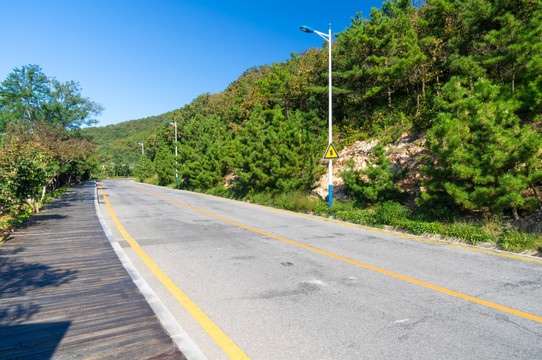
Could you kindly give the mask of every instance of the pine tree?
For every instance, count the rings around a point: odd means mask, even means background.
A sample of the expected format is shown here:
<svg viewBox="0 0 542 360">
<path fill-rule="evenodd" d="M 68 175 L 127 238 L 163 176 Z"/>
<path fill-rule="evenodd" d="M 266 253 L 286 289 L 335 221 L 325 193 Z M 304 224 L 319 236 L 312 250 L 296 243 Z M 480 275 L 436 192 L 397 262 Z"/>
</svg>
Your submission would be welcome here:
<svg viewBox="0 0 542 360">
<path fill-rule="evenodd" d="M 156 155 L 154 164 L 156 173 L 158 178 L 159 185 L 169 185 L 175 181 L 174 155 L 172 152 L 171 147 L 164 144 L 159 149 Z"/>
<path fill-rule="evenodd" d="M 342 174 L 345 184 L 345 194 L 352 196 L 356 202 L 363 206 L 363 205 L 395 199 L 400 195 L 401 191 L 400 187 L 395 184 L 402 174 L 397 173 L 392 169 L 389 159 L 386 158 L 386 152 L 383 144 L 378 144 L 373 149 L 373 158 L 369 160 L 367 169 L 357 171 L 352 169 L 352 165 Z"/>
<path fill-rule="evenodd" d="M 147 156 L 143 155 L 140 158 L 139 163 L 136 165 L 135 172 L 136 177 L 141 181 L 142 181 L 153 176 L 154 174 L 154 164 Z"/>
<path fill-rule="evenodd" d="M 458 205 L 467 210 L 481 209 L 499 211 L 506 209 L 511 209 L 514 217 L 518 218 L 518 211 L 525 203 L 525 198 L 520 194 L 529 187 L 529 178 L 540 169 L 542 141 L 542 137 L 528 125 L 522 124 L 515 112 L 520 105 L 497 85 L 493 85 L 486 79 L 479 79 L 472 90 L 465 86 L 458 77 L 453 77 L 443 89 L 443 98 L 440 104 L 442 111 L 437 118 L 433 127 L 428 133 L 426 147 L 435 160 L 423 170 L 430 179 L 425 185 L 427 190 L 418 201 L 422 204 L 434 206 L 439 204 Z"/>
</svg>

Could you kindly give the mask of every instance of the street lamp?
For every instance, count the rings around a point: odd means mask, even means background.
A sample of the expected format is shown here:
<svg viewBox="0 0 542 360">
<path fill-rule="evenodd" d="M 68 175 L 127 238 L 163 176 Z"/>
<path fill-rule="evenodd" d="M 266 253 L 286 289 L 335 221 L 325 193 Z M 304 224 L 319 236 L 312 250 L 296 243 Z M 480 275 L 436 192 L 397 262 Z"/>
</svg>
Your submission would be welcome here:
<svg viewBox="0 0 542 360">
<path fill-rule="evenodd" d="M 177 123 L 175 119 L 174 125 L 175 129 L 175 175 L 176 183 L 178 183 L 178 179 L 177 160 L 178 151 L 177 146 Z M 172 124 L 168 121 L 164 121 L 164 123 L 168 124 Z"/>
<path fill-rule="evenodd" d="M 331 56 L 332 41 L 331 24 L 329 24 L 328 34 L 323 33 L 315 30 L 308 26 L 301 26 L 300 29 L 307 33 L 315 33 L 321 37 L 328 42 L 329 54 L 328 68 L 329 68 L 329 88 L 328 95 L 329 93 L 328 128 L 329 136 L 328 147 L 328 151 L 325 152 L 328 153 L 332 147 L 332 54 Z M 332 194 L 332 158 L 329 158 L 328 170 L 329 174 L 329 197 L 328 195 L 329 203 L 329 207 L 331 208 L 333 199 Z M 332 152 L 332 157 L 335 158 L 338 156 Z"/>
<path fill-rule="evenodd" d="M 141 145 L 141 150 L 143 156 L 144 154 L 144 143 L 142 142 L 135 142 L 135 144 L 137 144 Z"/>
</svg>

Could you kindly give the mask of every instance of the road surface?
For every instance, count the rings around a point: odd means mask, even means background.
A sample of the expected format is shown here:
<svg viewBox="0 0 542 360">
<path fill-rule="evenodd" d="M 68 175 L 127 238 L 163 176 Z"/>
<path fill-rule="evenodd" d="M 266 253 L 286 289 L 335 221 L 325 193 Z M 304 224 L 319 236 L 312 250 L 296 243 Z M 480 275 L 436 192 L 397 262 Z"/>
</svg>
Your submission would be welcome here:
<svg viewBox="0 0 542 360">
<path fill-rule="evenodd" d="M 542 259 L 497 252 L 391 233 L 199 194 L 157 187 L 126 180 L 102 180 L 98 189 L 100 210 L 114 236 L 137 268 L 172 314 L 208 359 L 247 358 L 262 359 L 542 359 Z"/>
</svg>

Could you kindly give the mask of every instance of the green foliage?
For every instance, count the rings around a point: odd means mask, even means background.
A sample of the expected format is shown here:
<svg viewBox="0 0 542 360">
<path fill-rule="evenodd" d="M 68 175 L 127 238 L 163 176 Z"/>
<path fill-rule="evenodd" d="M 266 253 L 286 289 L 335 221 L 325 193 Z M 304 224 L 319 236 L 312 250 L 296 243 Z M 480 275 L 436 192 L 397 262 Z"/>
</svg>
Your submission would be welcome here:
<svg viewBox="0 0 542 360">
<path fill-rule="evenodd" d="M 256 191 L 267 191 L 288 192 L 293 190 L 302 189 L 308 190 L 317 178 L 318 173 L 318 149 L 323 147 L 323 139 L 319 130 L 318 121 L 312 114 L 305 114 L 297 112 L 285 117 L 279 107 L 270 112 L 264 112 L 261 105 L 257 105 L 244 127 L 236 136 L 236 147 L 238 151 L 237 174 L 240 180 L 238 187 L 247 194 Z"/>
<path fill-rule="evenodd" d="M 48 78 L 37 65 L 27 65 L 20 68 L 15 68 L 2 83 L 0 87 L 0 132 L 5 131 L 9 123 L 31 129 L 37 121 L 44 122 L 67 129 L 78 129 L 83 125 L 90 125 L 96 122 L 91 116 L 100 114 L 102 110 L 101 106 L 85 98 L 81 97 L 78 83 L 71 81 L 64 84 L 60 83 L 54 78 Z"/>
<path fill-rule="evenodd" d="M 37 211 L 39 196 L 41 192 L 41 188 L 47 181 L 46 167 L 48 161 L 46 153 L 35 144 L 20 142 L 11 142 L 0 149 L 3 151 L 0 158 L 0 183 L 3 183 L 1 197 L 4 209 L 15 205 L 20 206 L 26 203 L 31 206 L 34 211 Z"/>
<path fill-rule="evenodd" d="M 498 243 L 504 250 L 511 251 L 519 252 L 520 251 L 537 249 L 540 250 L 542 249 L 542 235 L 527 234 L 527 233 L 510 230 L 506 230 L 500 234 L 498 238 Z"/>
<path fill-rule="evenodd" d="M 515 111 L 518 107 L 517 102 L 505 95 L 499 86 L 490 84 L 486 79 L 479 79 L 471 90 L 464 86 L 459 78 L 452 78 L 443 89 L 443 97 L 441 101 L 442 112 L 438 116 L 432 129 L 427 134 L 427 148 L 433 156 L 435 161 L 425 168 L 425 173 L 432 179 L 426 183 L 428 191 L 422 194 L 420 204 L 443 203 L 457 204 L 468 210 L 483 209 L 500 210 L 508 208 L 513 209 L 517 218 L 517 209 L 525 205 L 525 200 L 521 194 L 529 185 L 528 179 L 541 168 L 541 159 L 542 137 L 528 125 L 522 124 Z"/>
<path fill-rule="evenodd" d="M 170 148 L 164 145 L 165 146 L 161 146 L 156 155 L 155 162 L 155 170 L 158 177 L 158 185 L 167 185 L 175 181 L 174 164 L 174 156 L 172 153 Z"/>
<path fill-rule="evenodd" d="M 480 227 L 466 223 L 462 222 L 458 222 L 447 226 L 443 235 L 447 237 L 461 239 L 465 241 L 471 242 L 472 244 L 476 244 L 480 242 L 486 242 L 494 240 L 491 235 L 480 231 Z"/>
<path fill-rule="evenodd" d="M 232 164 L 236 157 L 235 150 L 231 137 L 231 133 L 228 132 L 226 126 L 216 115 L 207 117 L 200 115 L 196 115 L 185 123 L 179 131 L 179 135 L 180 141 L 178 149 L 178 159 L 179 175 L 182 180 L 181 187 L 186 188 L 204 190 L 212 188 L 218 185 L 223 179 L 226 174 L 231 171 Z"/>
<path fill-rule="evenodd" d="M 0 131 L 4 131 L 0 148 L 0 197 L 1 211 L 27 203 L 34 212 L 38 212 L 40 204 L 44 201 L 47 191 L 51 192 L 62 186 L 88 178 L 90 171 L 95 164 L 94 147 L 88 141 L 82 140 L 76 130 L 82 125 L 94 122 L 89 117 L 93 114 L 97 114 L 102 110 L 99 106 L 80 96 L 78 85 L 73 82 L 62 84 L 53 79 L 47 78 L 36 65 L 29 65 L 19 69 L 15 69 L 0 86 Z"/>
<path fill-rule="evenodd" d="M 81 136 L 88 139 L 97 144 L 98 160 L 100 165 L 97 170 L 94 176 L 101 177 L 115 176 L 115 167 L 124 165 L 129 168 L 134 167 L 139 161 L 141 154 L 141 146 L 134 143 L 137 142 L 144 142 L 146 156 L 153 160 L 160 143 L 165 140 L 159 138 L 153 137 L 154 129 L 162 124 L 170 116 L 170 112 L 159 116 L 155 116 L 137 120 L 129 121 L 103 127 L 93 127 L 83 128 L 80 132 Z"/>
<path fill-rule="evenodd" d="M 339 219 L 357 224 L 369 226 L 381 227 L 381 225 L 376 222 L 374 215 L 374 211 L 371 209 L 355 209 L 353 208 L 349 210 L 336 210 L 334 213 L 336 218 Z"/>
<path fill-rule="evenodd" d="M 425 170 L 426 182 L 418 202 L 423 218 L 398 217 L 390 221 L 396 226 L 411 229 L 415 232 L 444 232 L 434 220 L 438 219 L 453 223 L 460 213 L 488 212 L 493 214 L 511 210 L 515 217 L 542 206 L 537 194 L 542 184 L 540 129 L 542 117 L 542 4 L 540 0 L 487 1 L 427 0 L 418 8 L 408 0 L 387 0 L 380 9 L 373 9 L 366 19 L 357 14 L 348 28 L 337 34 L 332 46 L 333 84 L 333 143 L 340 148 L 362 138 L 378 138 L 381 143 L 390 142 L 412 129 L 428 132 L 426 146 L 430 154 Z M 154 163 L 156 182 L 173 182 L 174 170 L 169 156 L 178 145 L 179 187 L 273 203 L 278 196 L 311 190 L 324 170 L 319 158 L 325 148 L 328 84 L 328 59 L 326 45 L 293 55 L 287 61 L 249 68 L 222 92 L 202 95 L 182 108 L 157 117 L 139 120 L 97 130 L 81 131 L 99 142 L 100 161 L 107 172 L 137 163 L 140 157 L 135 141 L 144 141 L 147 158 Z M 320 203 L 314 204 L 320 214 L 336 214 L 368 224 L 390 222 L 383 214 L 375 215 L 381 201 L 401 200 L 401 190 L 394 185 L 398 179 L 381 149 L 377 147 L 369 168 L 360 173 L 349 169 L 343 175 L 347 190 L 360 206 L 373 205 L 373 209 L 356 209 L 337 204 L 331 209 Z M 177 122 L 179 138 L 175 145 L 173 126 L 163 124 L 164 120 Z M 279 205 L 290 209 L 293 205 L 283 197 Z M 451 230 L 480 242 L 465 230 Z"/>
<path fill-rule="evenodd" d="M 386 201 L 386 202 L 378 204 L 374 207 L 375 213 L 375 223 L 393 225 L 397 222 L 407 217 L 409 213 L 409 209 L 401 204 L 391 201 Z"/>
<path fill-rule="evenodd" d="M 405 218 L 403 219 L 399 219 L 394 222 L 393 226 L 399 229 L 407 231 L 415 235 L 422 235 L 426 234 L 429 235 L 444 234 L 446 231 L 446 227 L 443 223 L 439 222 L 428 222 L 420 220 L 410 219 Z"/>
<path fill-rule="evenodd" d="M 390 161 L 386 158 L 384 146 L 379 144 L 372 149 L 374 157 L 371 161 L 370 159 L 367 169 L 357 171 L 352 169 L 352 163 L 342 174 L 345 184 L 345 193 L 353 197 L 356 202 L 363 206 L 367 204 L 398 198 L 401 191 L 399 187 L 395 185 L 401 174 L 397 174 L 390 166 Z"/>
<path fill-rule="evenodd" d="M 143 155 L 142 155 L 139 162 L 136 167 L 135 170 L 135 174 L 137 178 L 141 181 L 151 177 L 154 175 L 155 171 L 153 162 L 147 157 Z"/>
</svg>

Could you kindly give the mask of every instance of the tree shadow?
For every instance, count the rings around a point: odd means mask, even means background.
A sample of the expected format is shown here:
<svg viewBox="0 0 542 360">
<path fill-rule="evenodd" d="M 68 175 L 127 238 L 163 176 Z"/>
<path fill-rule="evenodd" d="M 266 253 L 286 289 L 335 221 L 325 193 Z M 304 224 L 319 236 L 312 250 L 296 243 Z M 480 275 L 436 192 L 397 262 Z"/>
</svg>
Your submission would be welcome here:
<svg viewBox="0 0 542 360">
<path fill-rule="evenodd" d="M 53 220 L 59 220 L 66 219 L 68 216 L 56 214 L 39 213 L 41 214 L 36 214 L 32 216 L 27 220 L 17 227 L 17 231 L 27 230 L 29 228 L 37 225 L 41 223 Z M 12 236 L 8 236 L 5 240 L 6 242 L 11 240 Z"/>
<path fill-rule="evenodd" d="M 44 323 L 4 326 L 0 327 L 0 358 L 5 359 L 16 359 L 20 358 L 37 359 L 51 359 L 60 342 L 65 335 L 72 322 L 50 322 Z"/>
<path fill-rule="evenodd" d="M 37 263 L 30 263 L 18 260 L 14 255 L 25 250 L 21 247 L 13 249 L 0 249 L 0 304 L 2 304 L 0 311 L 0 325 L 6 325 L 24 321 L 31 318 L 34 314 L 38 313 L 40 309 L 39 305 L 29 304 L 21 304 L 21 299 L 13 299 L 10 305 L 10 298 L 17 298 L 26 296 L 30 292 L 45 288 L 60 286 L 74 280 L 77 276 L 78 270 L 55 268 L 48 265 Z"/>
<path fill-rule="evenodd" d="M 75 279 L 78 271 L 69 269 L 56 269 L 48 265 L 37 263 L 28 263 L 15 260 L 0 254 L 0 298 L 4 298 L 8 296 L 24 296 L 27 292 L 46 287 L 57 287 Z"/>
</svg>

